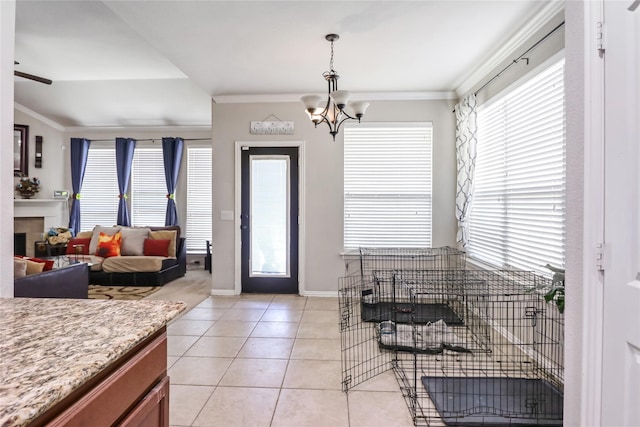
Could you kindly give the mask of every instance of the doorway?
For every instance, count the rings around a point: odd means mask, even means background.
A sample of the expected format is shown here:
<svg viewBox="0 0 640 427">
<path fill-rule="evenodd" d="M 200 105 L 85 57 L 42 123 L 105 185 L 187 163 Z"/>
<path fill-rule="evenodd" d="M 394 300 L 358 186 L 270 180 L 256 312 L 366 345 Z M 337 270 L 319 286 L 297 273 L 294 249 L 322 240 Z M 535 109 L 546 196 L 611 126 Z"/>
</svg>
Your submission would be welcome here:
<svg viewBox="0 0 640 427">
<path fill-rule="evenodd" d="M 299 293 L 299 161 L 299 147 L 241 146 L 241 179 L 240 188 L 241 289 L 241 293 Z"/>
</svg>

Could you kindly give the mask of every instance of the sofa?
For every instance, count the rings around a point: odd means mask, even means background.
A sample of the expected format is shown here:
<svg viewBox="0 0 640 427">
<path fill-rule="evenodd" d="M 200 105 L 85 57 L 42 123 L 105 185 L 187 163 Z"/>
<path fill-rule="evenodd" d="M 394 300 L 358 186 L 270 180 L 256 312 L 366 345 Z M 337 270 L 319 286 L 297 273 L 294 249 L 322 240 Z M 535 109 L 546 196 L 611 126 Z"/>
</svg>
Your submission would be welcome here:
<svg viewBox="0 0 640 427">
<path fill-rule="evenodd" d="M 14 278 L 14 297 L 39 298 L 57 298 L 88 299 L 89 270 L 87 263 L 77 263 L 62 267 Z"/>
<path fill-rule="evenodd" d="M 97 285 L 148 286 L 161 286 L 186 274 L 186 239 L 180 236 L 180 226 L 154 227 L 131 227 L 115 226 L 111 227 L 95 226 L 92 231 L 81 232 L 67 243 L 67 256 L 90 263 L 89 283 Z"/>
</svg>

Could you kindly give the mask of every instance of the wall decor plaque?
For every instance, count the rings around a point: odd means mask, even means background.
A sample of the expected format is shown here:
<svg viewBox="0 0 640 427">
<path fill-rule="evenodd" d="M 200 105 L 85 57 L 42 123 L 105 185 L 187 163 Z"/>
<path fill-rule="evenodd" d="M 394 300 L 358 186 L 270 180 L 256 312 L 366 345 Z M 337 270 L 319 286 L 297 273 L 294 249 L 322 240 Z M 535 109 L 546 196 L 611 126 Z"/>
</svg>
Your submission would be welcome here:
<svg viewBox="0 0 640 427">
<path fill-rule="evenodd" d="M 256 134 L 287 135 L 294 134 L 294 121 L 251 121 L 250 130 L 250 134 Z"/>
</svg>

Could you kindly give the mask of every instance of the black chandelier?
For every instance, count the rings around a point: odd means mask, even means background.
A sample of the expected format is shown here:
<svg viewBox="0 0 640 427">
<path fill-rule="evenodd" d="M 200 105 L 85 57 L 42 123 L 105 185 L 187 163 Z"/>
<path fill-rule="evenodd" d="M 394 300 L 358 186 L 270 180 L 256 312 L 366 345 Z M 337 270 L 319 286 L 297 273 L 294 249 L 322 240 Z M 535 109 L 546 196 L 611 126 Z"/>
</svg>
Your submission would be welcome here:
<svg viewBox="0 0 640 427">
<path fill-rule="evenodd" d="M 334 141 L 336 136 L 339 132 L 340 126 L 347 120 L 360 120 L 364 115 L 369 105 L 368 102 L 349 102 L 350 94 L 347 90 L 338 90 L 338 82 L 339 76 L 333 67 L 333 61 L 334 51 L 333 46 L 335 41 L 339 40 L 339 35 L 335 34 L 328 34 L 324 38 L 331 43 L 331 57 L 329 65 L 329 71 L 324 72 L 323 76 L 328 83 L 328 96 L 325 104 L 321 96 L 315 95 L 305 95 L 301 99 L 305 106 L 307 114 L 316 127 L 320 123 L 324 122 L 328 125 Z M 348 114 L 344 108 L 348 105 L 353 115 Z"/>
</svg>

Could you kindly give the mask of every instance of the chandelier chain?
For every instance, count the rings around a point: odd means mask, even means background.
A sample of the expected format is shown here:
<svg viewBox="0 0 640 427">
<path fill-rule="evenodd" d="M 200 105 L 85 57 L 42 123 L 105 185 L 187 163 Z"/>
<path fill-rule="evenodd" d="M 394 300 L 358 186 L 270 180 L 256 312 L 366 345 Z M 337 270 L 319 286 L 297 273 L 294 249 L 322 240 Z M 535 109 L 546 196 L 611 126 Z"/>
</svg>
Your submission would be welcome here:
<svg viewBox="0 0 640 427">
<path fill-rule="evenodd" d="M 335 71 L 333 67 L 334 55 L 334 43 L 335 42 L 331 41 L 331 50 L 330 63 L 330 67 L 329 67 L 331 72 L 333 72 Z"/>
</svg>

